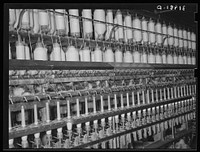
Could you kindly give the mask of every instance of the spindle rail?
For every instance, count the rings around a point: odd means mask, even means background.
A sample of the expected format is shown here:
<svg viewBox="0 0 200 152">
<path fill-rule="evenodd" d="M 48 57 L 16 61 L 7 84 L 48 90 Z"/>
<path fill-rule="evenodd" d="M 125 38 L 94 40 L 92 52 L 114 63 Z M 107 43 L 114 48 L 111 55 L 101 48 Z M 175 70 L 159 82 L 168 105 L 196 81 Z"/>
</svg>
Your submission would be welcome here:
<svg viewBox="0 0 200 152">
<path fill-rule="evenodd" d="M 82 148 L 93 145 L 99 143 L 103 142 L 104 141 L 109 141 L 107 140 L 112 139 L 116 137 L 121 136 L 126 134 L 131 133 L 138 130 L 149 127 L 150 126 L 163 122 L 164 122 L 171 119 L 176 118 L 178 117 L 192 112 L 193 110 L 192 109 L 191 111 L 181 114 L 176 115 L 169 118 L 164 118 L 166 119 L 161 120 L 145 125 L 141 126 L 128 130 L 118 133 L 114 134 L 104 138 L 93 141 L 90 142 L 85 144 L 81 144 L 80 146 L 72 147 L 75 148 Z"/>
<path fill-rule="evenodd" d="M 94 70 L 92 69 L 104 70 L 121 69 L 121 68 L 125 69 L 129 68 L 127 69 L 194 69 L 197 67 L 194 65 L 189 65 L 179 64 L 175 66 L 172 64 L 165 64 L 167 65 L 160 64 L 156 64 L 132 63 L 119 63 L 93 62 L 87 62 L 59 61 L 49 61 L 29 60 L 19 60 L 11 59 L 13 60 L 9 60 L 9 70 L 26 70 L 24 69 L 31 70 L 75 70 L 73 69 L 80 70 Z"/>
<path fill-rule="evenodd" d="M 38 132 L 42 132 L 48 130 L 50 130 L 63 127 L 66 125 L 66 122 L 72 122 L 73 124 L 77 124 L 81 123 L 95 120 L 105 118 L 130 112 L 144 109 L 149 108 L 155 106 L 163 105 L 167 103 L 171 103 L 182 100 L 186 100 L 191 98 L 191 96 L 187 96 L 189 97 L 185 97 L 176 99 L 168 100 L 160 102 L 155 102 L 150 104 L 137 106 L 123 109 L 120 108 L 116 110 L 102 112 L 98 112 L 98 115 L 93 115 L 91 114 L 87 116 L 83 115 L 82 117 L 77 118 L 77 117 L 70 119 L 64 118 L 59 121 L 58 120 L 54 120 L 48 123 L 43 123 L 36 125 L 32 124 L 27 126 L 23 128 L 22 127 L 14 129 L 13 128 L 10 132 L 9 130 L 9 139 L 12 139 L 17 137 L 24 136 L 29 134 L 33 134 Z M 54 103 L 56 106 L 57 99 Z M 10 110 L 12 111 L 12 109 L 10 106 Z M 51 100 L 50 104 L 53 103 Z M 68 103 L 65 100 L 66 104 Z M 59 104 L 62 105 L 62 103 Z M 111 139 L 110 137 L 109 139 Z M 30 107 L 30 104 L 29 105 Z"/>
</svg>

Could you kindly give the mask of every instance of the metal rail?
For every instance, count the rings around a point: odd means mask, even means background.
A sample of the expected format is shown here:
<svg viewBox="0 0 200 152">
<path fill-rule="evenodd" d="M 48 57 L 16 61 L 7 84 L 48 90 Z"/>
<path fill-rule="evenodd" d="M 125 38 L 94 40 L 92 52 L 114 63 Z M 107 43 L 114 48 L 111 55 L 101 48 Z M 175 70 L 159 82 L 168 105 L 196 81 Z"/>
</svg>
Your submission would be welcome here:
<svg viewBox="0 0 200 152">
<path fill-rule="evenodd" d="M 91 81 L 95 81 L 100 80 L 98 81 L 115 80 L 123 80 L 123 79 L 127 80 L 141 78 L 141 79 L 146 78 L 150 78 L 153 76 L 147 75 L 134 75 L 130 76 L 115 76 L 114 78 L 111 76 L 97 76 L 79 77 L 70 77 L 66 78 L 61 76 L 63 78 L 49 78 L 48 81 L 43 78 L 33 78 L 35 79 L 29 78 L 20 78 L 14 79 L 16 78 L 10 78 L 9 82 L 9 86 L 19 85 L 23 85 L 38 84 L 52 83 L 56 84 L 57 83 L 74 82 L 80 82 Z M 167 77 L 171 77 L 178 76 L 175 74 L 164 74 L 160 75 L 153 75 L 154 79 L 156 77 L 163 77 L 163 76 Z M 184 76 L 193 76 L 192 72 L 191 74 L 184 74 Z"/>
<path fill-rule="evenodd" d="M 9 60 L 9 70 L 75 70 L 109 70 L 122 68 L 135 69 L 194 69 L 197 67 L 194 65 L 178 65 L 174 66 L 174 64 L 166 64 L 168 65 L 160 64 L 156 64 L 132 63 L 116 63 L 106 62 L 108 63 L 102 62 L 87 62 L 59 61 L 49 61 L 29 60 L 21 60 L 11 59 L 13 60 Z"/>
<path fill-rule="evenodd" d="M 93 141 L 90 142 L 85 144 L 80 144 L 82 145 L 74 147 L 71 149 L 78 148 L 82 148 L 90 146 L 95 144 L 100 143 L 104 141 L 109 141 L 107 140 L 112 139 L 116 137 L 121 136 L 126 134 L 131 133 L 138 130 L 154 125 L 168 120 L 184 115 L 193 111 L 194 110 L 181 114 L 176 115 L 169 118 L 165 118 L 165 119 L 154 122 L 146 125 L 140 126 L 139 127 L 128 130 L 118 133 L 114 134 L 115 135 L 111 135 L 107 137 L 97 140 Z"/>
<path fill-rule="evenodd" d="M 86 122 L 95 120 L 109 117 L 110 116 L 121 115 L 119 114 L 127 113 L 132 111 L 136 111 L 142 109 L 149 108 L 153 106 L 163 105 L 167 103 L 172 103 L 177 101 L 182 100 L 190 99 L 192 97 L 190 96 L 182 98 L 181 98 L 163 101 L 162 102 L 158 102 L 145 105 L 137 106 L 129 108 L 122 109 L 120 108 L 116 110 L 102 112 L 98 112 L 98 116 L 97 114 L 93 115 L 91 114 L 87 116 L 83 115 L 81 117 L 77 118 L 77 117 L 70 119 L 64 118 L 59 121 L 58 120 L 54 120 L 48 123 L 40 123 L 37 125 L 32 124 L 27 126 L 23 128 L 22 127 L 20 128 L 12 129 L 9 133 L 9 139 L 11 139 L 23 136 L 30 134 L 33 134 L 38 132 L 42 132 L 48 130 L 50 130 L 63 127 L 67 125 L 66 124 L 67 122 L 71 122 L 72 124 L 76 124 Z"/>
</svg>

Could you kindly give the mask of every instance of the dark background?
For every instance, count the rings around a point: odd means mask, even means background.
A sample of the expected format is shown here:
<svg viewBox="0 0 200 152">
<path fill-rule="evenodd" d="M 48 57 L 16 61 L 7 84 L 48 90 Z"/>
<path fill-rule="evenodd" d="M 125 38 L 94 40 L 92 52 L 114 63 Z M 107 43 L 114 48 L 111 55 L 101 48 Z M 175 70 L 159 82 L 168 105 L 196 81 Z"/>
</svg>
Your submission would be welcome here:
<svg viewBox="0 0 200 152">
<path fill-rule="evenodd" d="M 156 11 L 161 11 L 157 9 L 157 5 L 160 4 L 158 5 L 164 6 L 172 4 L 173 5 L 181 6 L 185 5 L 185 11 L 176 10 L 174 11 L 165 12 L 160 14 L 160 18 L 167 21 L 171 21 L 177 24 L 178 25 L 183 25 L 187 27 L 192 28 L 194 30 L 196 29 L 197 25 L 195 22 L 195 11 L 196 13 L 198 12 L 198 8 L 196 4 L 194 3 L 186 3 L 188 4 L 180 3 L 157 3 L 155 4 L 147 4 L 139 5 L 134 9 L 140 10 L 144 12 L 153 14 L 157 15 L 154 13 L 156 9 Z M 161 10 L 163 11 L 167 10 L 165 9 L 166 10 Z"/>
</svg>

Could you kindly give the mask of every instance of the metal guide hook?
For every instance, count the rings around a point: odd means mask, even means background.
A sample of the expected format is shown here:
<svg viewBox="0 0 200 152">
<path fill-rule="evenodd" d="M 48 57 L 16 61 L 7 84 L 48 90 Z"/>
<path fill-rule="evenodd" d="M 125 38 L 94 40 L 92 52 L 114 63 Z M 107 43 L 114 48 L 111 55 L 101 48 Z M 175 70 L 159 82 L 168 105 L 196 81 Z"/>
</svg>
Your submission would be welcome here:
<svg viewBox="0 0 200 152">
<path fill-rule="evenodd" d="M 66 94 L 69 95 L 72 99 L 72 94 L 70 93 Z"/>
<path fill-rule="evenodd" d="M 85 92 L 89 95 L 90 95 L 90 92 L 88 91 Z"/>
<path fill-rule="evenodd" d="M 30 32 L 31 31 L 27 32 L 28 34 L 29 42 L 31 54 L 31 59 L 33 59 L 33 51 L 31 43 Z"/>
<path fill-rule="evenodd" d="M 62 45 L 60 36 L 58 35 L 59 43 L 62 50 Z"/>
<path fill-rule="evenodd" d="M 65 98 L 62 94 L 61 92 L 57 92 L 57 95 L 61 96 L 63 99 Z"/>
<path fill-rule="evenodd" d="M 51 100 L 51 96 L 48 94 L 45 95 L 47 96 L 49 100 Z"/>
<path fill-rule="evenodd" d="M 63 83 L 61 82 L 60 84 L 62 85 L 65 91 L 67 91 Z"/>
<path fill-rule="evenodd" d="M 50 36 L 52 44 L 53 47 L 53 35 L 51 34 Z"/>
<path fill-rule="evenodd" d="M 80 46 L 80 50 L 83 49 L 84 43 L 85 43 L 85 39 L 83 37 L 82 44 Z"/>
<path fill-rule="evenodd" d="M 41 101 L 39 97 L 37 96 L 34 97 L 40 102 Z"/>
<path fill-rule="evenodd" d="M 22 98 L 26 101 L 24 102 L 28 102 L 27 98 L 25 97 Z"/>
<path fill-rule="evenodd" d="M 78 95 L 81 96 L 82 96 L 81 92 L 79 91 L 78 90 Z"/>
</svg>

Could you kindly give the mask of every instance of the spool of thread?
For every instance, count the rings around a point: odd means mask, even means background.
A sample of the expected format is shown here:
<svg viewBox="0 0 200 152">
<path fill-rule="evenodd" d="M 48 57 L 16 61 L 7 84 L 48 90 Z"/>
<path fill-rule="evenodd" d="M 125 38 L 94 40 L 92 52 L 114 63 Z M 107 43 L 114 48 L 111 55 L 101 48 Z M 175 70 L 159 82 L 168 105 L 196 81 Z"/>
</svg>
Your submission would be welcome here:
<svg viewBox="0 0 200 152">
<path fill-rule="evenodd" d="M 92 20 L 88 20 L 88 19 L 92 19 L 92 14 L 91 9 L 83 9 L 82 12 L 82 17 L 89 18 L 87 19 L 83 19 L 83 28 L 84 38 L 92 38 L 93 29 Z"/>
<path fill-rule="evenodd" d="M 142 91 L 142 99 L 144 105 L 145 103 L 145 94 L 143 89 Z"/>
<path fill-rule="evenodd" d="M 114 62 L 114 54 L 111 48 L 107 48 L 105 52 L 105 62 Z"/>
<path fill-rule="evenodd" d="M 159 53 L 157 53 L 155 57 L 155 59 L 157 64 L 161 64 L 162 63 L 162 59 Z"/>
<path fill-rule="evenodd" d="M 183 57 L 183 64 L 187 64 L 187 58 L 185 54 Z"/>
<path fill-rule="evenodd" d="M 157 44 L 161 46 L 163 38 L 161 34 L 162 32 L 162 27 L 160 22 L 158 21 L 155 26 L 155 29 L 157 33 L 161 33 L 156 35 L 156 40 Z"/>
<path fill-rule="evenodd" d="M 69 46 L 67 49 L 66 54 L 65 52 L 66 57 L 66 61 L 79 61 L 79 54 L 77 49 L 73 46 Z"/>
<path fill-rule="evenodd" d="M 21 24 L 21 28 L 25 30 L 29 30 L 30 28 L 30 11 L 28 8 L 24 13 L 22 17 Z"/>
<path fill-rule="evenodd" d="M 119 40 L 118 31 L 119 30 L 115 30 L 114 35 L 115 37 L 115 41 L 118 41 Z M 116 15 L 114 19 L 114 24 L 118 25 L 116 24 L 118 24 L 117 21 Z"/>
<path fill-rule="evenodd" d="M 134 63 L 140 63 L 141 61 L 141 54 L 137 51 L 133 51 L 133 59 Z"/>
<path fill-rule="evenodd" d="M 183 40 L 180 38 L 183 38 L 183 29 L 182 31 L 180 27 L 178 30 L 179 44 L 179 48 L 182 48 L 183 46 Z"/>
<path fill-rule="evenodd" d="M 173 59 L 173 64 L 178 64 L 178 58 L 176 54 L 174 54 Z"/>
<path fill-rule="evenodd" d="M 33 33 L 35 33 L 35 34 L 39 32 L 39 14 L 37 9 L 33 9 L 33 18 L 34 24 L 33 29 Z"/>
<path fill-rule="evenodd" d="M 67 100 L 67 111 L 68 115 L 67 116 L 69 120 L 71 118 L 70 109 L 70 102 L 71 101 Z"/>
<path fill-rule="evenodd" d="M 121 50 L 117 49 L 116 51 L 115 49 L 115 62 L 120 62 L 120 64 L 123 60 L 123 55 Z"/>
<path fill-rule="evenodd" d="M 133 19 L 133 25 L 132 23 L 133 28 L 137 28 L 137 29 L 134 29 L 133 34 L 133 36 L 136 42 L 138 43 L 142 41 L 142 33 L 140 29 L 142 29 L 141 25 L 141 21 L 137 16 L 137 14 Z M 139 30 L 137 30 L 138 28 Z"/>
<path fill-rule="evenodd" d="M 38 14 L 39 12 L 39 22 L 40 30 L 44 32 L 48 32 L 49 30 L 49 25 L 50 27 L 49 23 L 50 23 L 49 19 L 49 15 L 47 11 L 45 10 L 39 10 Z"/>
<path fill-rule="evenodd" d="M 188 43 L 186 39 L 187 39 L 187 32 L 185 28 L 183 31 L 183 38 L 184 38 L 183 42 L 183 46 L 186 50 L 188 47 Z"/>
<path fill-rule="evenodd" d="M 38 38 L 38 43 L 37 41 L 36 47 L 34 51 L 34 60 L 47 60 L 48 59 L 47 56 L 47 49 L 43 47 L 42 43 L 40 42 L 40 38 Z"/>
<path fill-rule="evenodd" d="M 165 38 L 166 37 L 168 33 L 167 32 L 167 27 L 165 23 L 163 23 L 162 26 L 162 35 L 163 33 Z M 163 47 L 167 47 L 168 45 L 168 43 L 167 38 L 166 38 L 163 45 L 165 46 Z"/>
<path fill-rule="evenodd" d="M 94 51 L 94 61 L 97 62 L 102 62 L 103 60 L 103 56 L 102 52 L 99 47 L 96 47 Z"/>
<path fill-rule="evenodd" d="M 61 56 L 61 61 L 66 61 L 65 54 L 65 53 L 62 48 L 60 48 Z"/>
<path fill-rule="evenodd" d="M 88 101 L 86 96 L 85 99 L 85 114 L 88 115 Z"/>
<path fill-rule="evenodd" d="M 79 99 L 77 97 L 76 101 L 77 111 L 77 117 L 80 117 L 80 112 L 79 103 Z"/>
<path fill-rule="evenodd" d="M 168 39 L 168 44 L 171 46 L 173 46 L 174 42 L 174 38 L 173 37 L 174 35 L 172 26 L 169 24 L 167 30 L 170 37 Z"/>
<path fill-rule="evenodd" d="M 132 102 L 133 108 L 135 105 L 135 103 L 134 92 L 132 92 Z"/>
<path fill-rule="evenodd" d="M 173 64 L 173 58 L 171 54 L 168 54 L 167 59 L 167 63 L 169 64 Z"/>
<path fill-rule="evenodd" d="M 14 28 L 14 24 L 16 20 L 16 19 L 15 15 L 16 16 L 15 12 L 16 14 L 15 9 L 9 9 L 9 27 L 10 29 L 8 30 L 13 30 Z"/>
<path fill-rule="evenodd" d="M 155 55 L 154 57 L 153 53 L 150 53 L 148 56 L 148 63 L 150 63 L 154 64 L 155 62 Z"/>
<path fill-rule="evenodd" d="M 50 19 L 50 23 L 48 24 L 50 24 L 50 28 L 49 32 L 51 35 L 55 35 L 56 33 L 56 27 L 55 23 L 56 25 L 55 20 L 55 14 L 53 9 L 49 9 L 53 12 L 49 12 Z"/>
<path fill-rule="evenodd" d="M 26 60 L 30 60 L 30 51 L 28 46 L 25 42 L 25 38 L 24 41 L 24 46 L 25 58 Z"/>
<path fill-rule="evenodd" d="M 16 59 L 23 60 L 25 59 L 25 52 L 23 43 L 22 43 L 20 35 L 18 35 L 18 41 L 16 41 Z"/>
<path fill-rule="evenodd" d="M 151 18 L 150 21 L 148 23 L 148 31 L 155 32 L 155 24 L 153 20 Z M 154 44 L 156 39 L 155 34 L 153 33 L 149 33 L 149 42 L 152 44 Z"/>
<path fill-rule="evenodd" d="M 130 27 L 125 29 L 126 39 L 128 40 L 132 40 L 133 39 L 133 35 L 132 28 L 131 30 L 132 24 L 131 15 L 127 14 L 129 15 L 126 15 L 124 19 L 125 25 L 125 26 Z"/>
<path fill-rule="evenodd" d="M 52 53 L 52 61 L 61 61 L 61 49 L 58 43 L 57 42 L 53 44 L 53 49 L 51 55 Z"/>
<path fill-rule="evenodd" d="M 88 62 L 90 62 L 91 61 L 90 56 L 90 52 L 89 47 L 85 47 L 82 51 L 82 55 L 83 61 Z"/>
<path fill-rule="evenodd" d="M 116 94 L 114 94 L 114 98 L 115 110 L 117 110 L 117 98 Z"/>
<path fill-rule="evenodd" d="M 24 127 L 26 126 L 25 119 L 25 113 L 24 106 L 21 106 L 21 126 Z"/>
<path fill-rule="evenodd" d="M 109 94 L 108 96 L 108 108 L 109 112 L 111 109 L 110 96 Z"/>
<path fill-rule="evenodd" d="M 178 37 L 178 30 L 175 25 L 173 29 L 174 37 Z M 178 47 L 179 45 L 179 43 L 178 38 L 174 38 L 174 47 Z"/>
<path fill-rule="evenodd" d="M 133 63 L 133 57 L 131 52 L 127 50 L 124 55 L 124 63 Z"/>
<path fill-rule="evenodd" d="M 66 27 L 65 22 L 65 18 L 63 14 L 58 14 L 61 13 L 65 13 L 65 10 L 63 9 L 55 9 L 55 23 L 58 36 L 59 35 L 65 35 L 66 33 L 65 29 Z M 57 13 L 58 12 L 60 13 Z"/>
<path fill-rule="evenodd" d="M 138 90 L 137 93 L 137 104 L 140 105 L 140 95 Z"/>
<path fill-rule="evenodd" d="M 154 90 L 151 90 L 152 99 L 152 103 L 154 103 Z"/>
<path fill-rule="evenodd" d="M 124 43 L 128 43 L 128 41 L 126 33 L 126 27 L 123 27 L 124 38 L 123 42 L 124 40 Z M 123 26 L 125 26 L 125 21 L 124 19 Z M 129 40 L 129 42 L 132 42 L 132 40 Z"/>
<path fill-rule="evenodd" d="M 142 23 L 142 30 L 146 30 L 142 32 L 142 37 L 143 43 L 149 44 L 148 43 L 149 39 L 148 38 L 148 33 L 146 32 L 144 32 L 148 30 L 147 21 L 144 16 L 142 19 L 141 25 Z"/>
<path fill-rule="evenodd" d="M 106 21 L 108 23 L 113 23 L 114 22 L 113 18 L 113 14 L 112 10 L 107 10 Z M 107 29 L 106 33 L 105 38 L 107 41 L 109 39 L 111 31 L 113 27 L 113 25 L 109 24 L 107 24 Z M 114 33 L 113 31 L 111 38 L 112 39 L 114 39 Z"/>
<path fill-rule="evenodd" d="M 101 95 L 100 99 L 101 97 L 101 112 L 104 112 L 104 107 L 103 96 Z"/>
<path fill-rule="evenodd" d="M 123 94 L 120 95 L 121 99 L 121 108 L 124 108 L 123 98 Z"/>
<path fill-rule="evenodd" d="M 195 50 L 196 50 L 196 34 L 193 32 L 191 32 L 191 40 L 195 42 L 192 42 L 192 49 Z"/>
<path fill-rule="evenodd" d="M 96 113 L 96 103 L 95 96 L 93 96 L 93 109 L 94 111 L 92 112 Z"/>
<path fill-rule="evenodd" d="M 118 31 L 118 38 L 121 42 L 122 41 L 124 40 L 124 36 L 123 27 L 121 27 L 123 24 L 122 14 L 120 10 L 117 10 L 116 16 L 117 22 L 118 25 L 122 25 L 117 27 L 119 28 L 115 29 Z"/>
<path fill-rule="evenodd" d="M 60 120 L 61 119 L 60 112 L 60 103 L 61 102 L 57 101 L 57 120 Z"/>
<path fill-rule="evenodd" d="M 99 39 L 101 40 L 104 39 L 104 34 L 106 30 L 106 26 L 105 23 L 103 23 L 95 21 L 94 24 L 95 38 L 96 40 Z M 105 11 L 102 9 L 95 9 L 94 12 L 94 20 L 96 20 L 104 22 L 106 21 L 105 16 Z"/>
<path fill-rule="evenodd" d="M 79 37 L 80 37 L 80 30 L 79 17 L 78 19 L 79 14 L 79 10 L 77 9 L 69 9 L 69 14 L 71 15 L 75 15 L 73 16 L 69 16 L 70 23 L 70 27 L 71 31 L 70 31 L 72 36 Z M 77 17 L 74 17 L 75 16 Z"/>
<path fill-rule="evenodd" d="M 94 51 L 91 51 L 91 62 L 95 62 L 94 55 Z"/>
<path fill-rule="evenodd" d="M 151 103 L 150 102 L 149 94 L 149 90 L 147 90 L 147 104 Z"/>
<path fill-rule="evenodd" d="M 34 124 L 37 125 L 38 123 L 38 117 L 37 110 L 37 106 L 38 105 L 34 104 Z"/>
<path fill-rule="evenodd" d="M 178 62 L 179 64 L 183 64 L 183 60 L 182 55 L 179 55 L 178 58 Z"/>
<path fill-rule="evenodd" d="M 46 102 L 46 121 L 47 123 L 50 122 L 50 117 L 49 104 L 50 103 Z"/>
<path fill-rule="evenodd" d="M 129 107 L 129 93 L 126 93 L 127 103 L 127 107 Z"/>
<path fill-rule="evenodd" d="M 162 63 L 164 64 L 168 63 L 167 62 L 166 54 L 162 54 Z"/>
<path fill-rule="evenodd" d="M 141 56 L 142 62 L 143 63 L 148 63 L 148 57 L 146 52 L 143 52 Z"/>
</svg>

